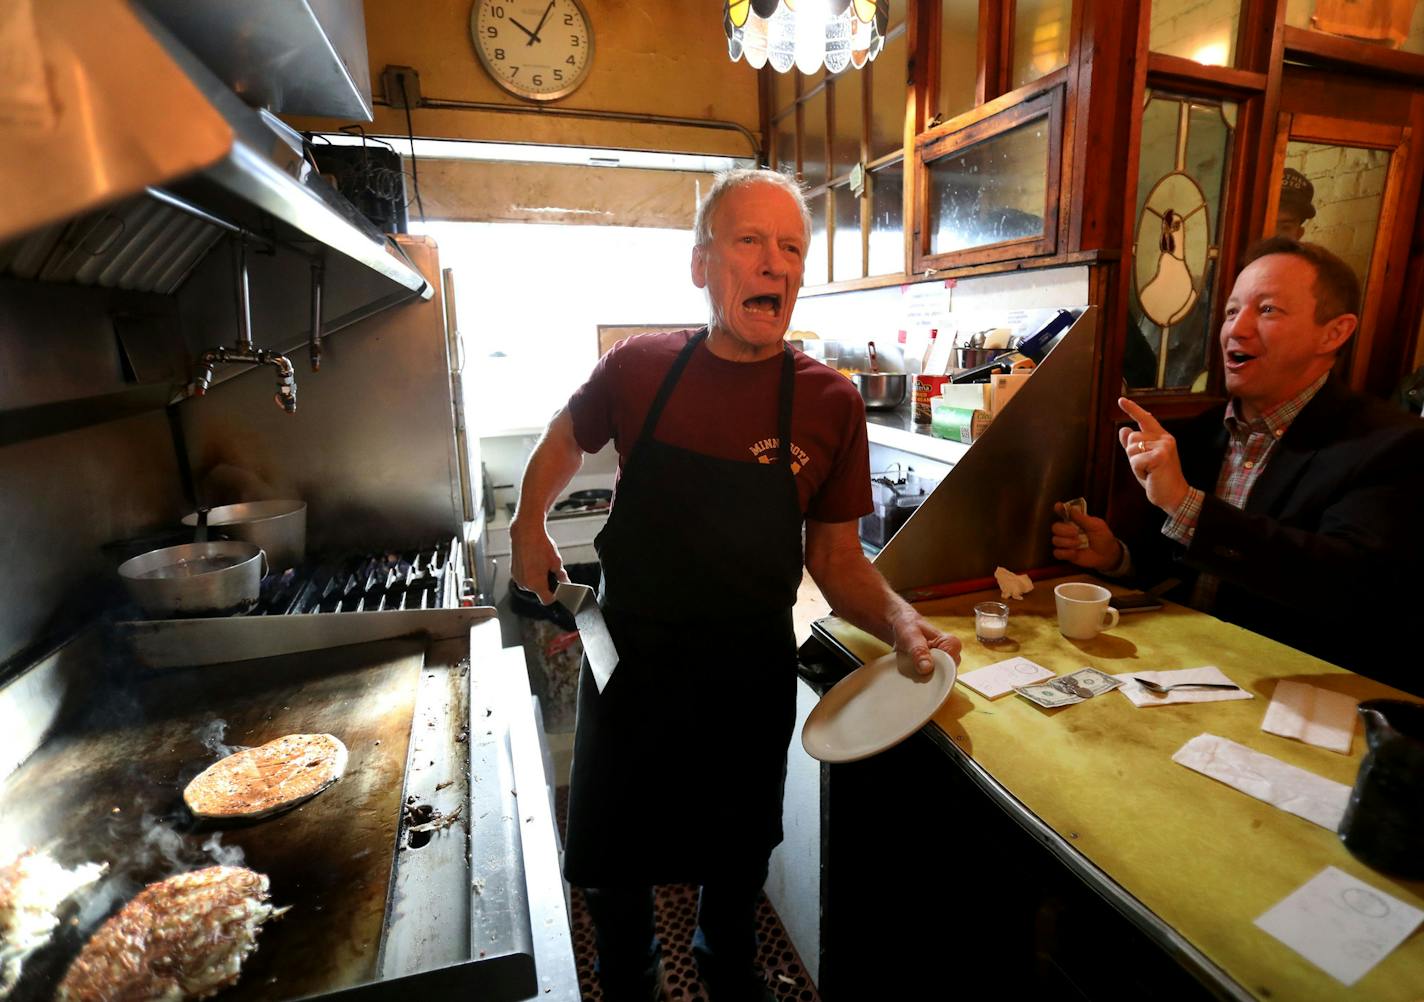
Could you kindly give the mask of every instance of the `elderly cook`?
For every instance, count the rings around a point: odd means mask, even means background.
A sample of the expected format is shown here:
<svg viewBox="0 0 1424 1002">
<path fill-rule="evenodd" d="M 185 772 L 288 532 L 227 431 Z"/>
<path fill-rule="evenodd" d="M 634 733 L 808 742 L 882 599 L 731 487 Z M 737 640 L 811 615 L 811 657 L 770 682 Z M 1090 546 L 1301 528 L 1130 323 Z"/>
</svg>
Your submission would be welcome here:
<svg viewBox="0 0 1424 1002">
<path fill-rule="evenodd" d="M 1170 574 L 1185 579 L 1178 596 L 1204 611 L 1353 670 L 1419 692 L 1419 675 L 1406 676 L 1394 632 L 1420 607 L 1419 556 L 1424 553 L 1424 422 L 1347 388 L 1329 376 L 1336 359 L 1357 328 L 1361 287 L 1348 265 L 1320 246 L 1275 236 L 1254 246 L 1227 302 L 1220 340 L 1228 402 L 1172 435 L 1138 404 L 1123 398 L 1118 404 L 1139 426 L 1120 428 L 1120 442 L 1147 500 L 1168 516 L 1159 530 L 1133 535 L 1130 552 L 1103 520 L 1075 512 L 1052 527 L 1054 556 L 1111 575 L 1134 572 L 1147 581 Z"/>
<path fill-rule="evenodd" d="M 600 694 L 585 663 L 580 680 L 565 862 L 567 879 L 584 888 L 597 933 L 600 978 L 607 998 L 657 998 L 661 954 L 653 932 L 652 884 L 691 881 L 701 885 L 694 955 L 713 1000 L 771 998 L 755 962 L 755 908 L 773 847 L 780 842 L 785 757 L 795 718 L 795 644 L 791 614 L 804 565 L 840 615 L 910 654 L 923 672 L 932 671 L 931 645 L 958 657 L 960 641 L 935 629 L 890 589 L 861 553 L 856 519 L 872 510 L 864 406 L 852 383 L 783 342 L 802 281 L 809 230 L 809 210 L 795 182 L 773 171 L 737 169 L 718 178 L 697 212 L 690 276 L 706 293 L 710 315 L 705 329 L 632 337 L 609 351 L 551 424 L 529 460 L 512 529 L 514 580 L 550 602 L 549 576 L 564 577 L 560 556 L 546 531 L 545 514 L 588 453 L 613 440 L 620 457 L 611 517 L 598 539 L 604 616 L 620 655 L 618 669 Z"/>
</svg>

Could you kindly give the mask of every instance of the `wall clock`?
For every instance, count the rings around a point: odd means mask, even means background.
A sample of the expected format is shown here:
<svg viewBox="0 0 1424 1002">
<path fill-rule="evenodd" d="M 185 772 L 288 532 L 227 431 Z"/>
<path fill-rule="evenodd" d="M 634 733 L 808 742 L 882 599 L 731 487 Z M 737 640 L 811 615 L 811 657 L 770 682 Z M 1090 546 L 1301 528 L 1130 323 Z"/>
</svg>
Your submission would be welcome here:
<svg viewBox="0 0 1424 1002">
<path fill-rule="evenodd" d="M 593 38 L 589 18 L 580 0 L 476 0 L 471 12 L 470 27 L 474 47 L 484 68 L 501 87 L 518 97 L 533 101 L 552 101 L 568 95 L 586 79 L 592 66 Z"/>
</svg>

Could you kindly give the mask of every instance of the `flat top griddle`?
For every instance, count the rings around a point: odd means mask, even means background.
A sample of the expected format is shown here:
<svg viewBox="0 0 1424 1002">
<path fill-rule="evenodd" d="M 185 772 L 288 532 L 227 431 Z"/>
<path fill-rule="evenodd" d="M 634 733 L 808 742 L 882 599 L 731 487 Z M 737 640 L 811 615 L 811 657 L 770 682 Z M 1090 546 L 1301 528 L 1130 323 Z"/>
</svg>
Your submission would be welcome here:
<svg viewBox="0 0 1424 1002">
<path fill-rule="evenodd" d="M 48 1000 L 71 960 L 97 925 L 148 882 L 215 863 L 241 863 L 269 876 L 273 904 L 293 906 L 289 913 L 265 926 L 236 986 L 220 994 L 223 1001 L 289 999 L 325 993 L 375 979 L 397 839 L 414 707 L 425 642 L 401 640 L 127 679 L 94 691 L 90 706 L 56 734 L 0 786 L 5 845 L 47 847 L 60 863 L 108 862 L 106 879 L 80 896 L 80 910 L 28 964 L 14 1000 Z M 200 824 L 185 810 L 181 795 L 187 781 L 223 755 L 219 744 L 254 746 L 285 734 L 328 731 L 343 740 L 350 752 L 346 774 L 337 784 L 286 814 L 243 825 Z"/>
</svg>

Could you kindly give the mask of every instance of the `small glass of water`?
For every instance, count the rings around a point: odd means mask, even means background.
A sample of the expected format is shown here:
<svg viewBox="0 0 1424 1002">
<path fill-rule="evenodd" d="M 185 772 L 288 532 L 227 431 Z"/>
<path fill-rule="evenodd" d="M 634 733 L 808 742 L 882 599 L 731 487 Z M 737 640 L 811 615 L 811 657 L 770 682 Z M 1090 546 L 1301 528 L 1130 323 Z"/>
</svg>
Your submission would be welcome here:
<svg viewBox="0 0 1424 1002">
<path fill-rule="evenodd" d="M 1009 607 L 1003 602 L 983 602 L 974 606 L 976 638 L 983 644 L 997 644 L 1007 640 L 1007 626 L 1009 615 Z"/>
</svg>

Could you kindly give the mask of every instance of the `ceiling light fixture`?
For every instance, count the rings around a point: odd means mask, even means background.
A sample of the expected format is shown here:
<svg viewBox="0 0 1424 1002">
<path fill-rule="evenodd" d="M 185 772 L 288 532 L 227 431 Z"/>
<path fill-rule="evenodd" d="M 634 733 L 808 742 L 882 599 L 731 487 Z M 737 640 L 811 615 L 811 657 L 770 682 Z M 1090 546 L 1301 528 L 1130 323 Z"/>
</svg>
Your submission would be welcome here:
<svg viewBox="0 0 1424 1002">
<path fill-rule="evenodd" d="M 778 72 L 789 72 L 793 66 L 807 75 L 824 65 L 829 72 L 837 73 L 852 65 L 859 69 L 875 58 L 883 47 L 888 26 L 889 0 L 724 0 L 724 26 L 731 60 L 743 59 L 756 70 L 768 64 Z"/>
</svg>

